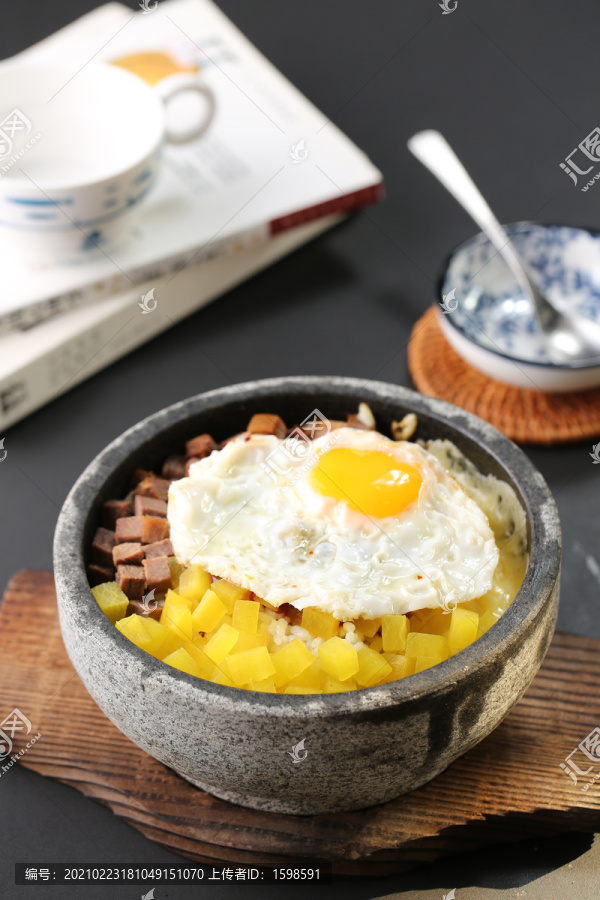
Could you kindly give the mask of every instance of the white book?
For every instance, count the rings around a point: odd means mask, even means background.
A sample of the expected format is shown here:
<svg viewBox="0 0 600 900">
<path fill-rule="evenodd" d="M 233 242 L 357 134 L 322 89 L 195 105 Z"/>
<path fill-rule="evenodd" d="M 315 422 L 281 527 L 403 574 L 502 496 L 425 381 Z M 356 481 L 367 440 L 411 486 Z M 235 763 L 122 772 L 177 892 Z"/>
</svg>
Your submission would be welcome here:
<svg viewBox="0 0 600 900">
<path fill-rule="evenodd" d="M 163 331 L 189 314 L 318 235 L 340 220 L 341 215 L 334 215 L 281 234 L 259 247 L 240 251 L 231 258 L 220 257 L 186 268 L 172 281 L 167 278 L 157 279 L 108 299 L 53 318 L 29 330 L 0 337 L 0 436 L 11 425 Z"/>
<path fill-rule="evenodd" d="M 217 98 L 217 115 L 205 135 L 187 145 L 166 145 L 159 179 L 140 204 L 137 217 L 117 244 L 79 250 L 75 259 L 57 259 L 43 266 L 25 268 L 0 251 L 4 287 L 0 299 L 0 328 L 26 327 L 44 318 L 130 288 L 216 256 L 235 253 L 269 242 L 275 235 L 332 213 L 349 211 L 380 198 L 382 174 L 352 142 L 314 106 L 250 43 L 211 0 L 164 0 L 153 12 L 133 11 L 115 2 L 102 6 L 2 65 L 39 61 L 72 65 L 75 78 L 80 68 L 99 60 L 114 62 L 136 53 L 159 50 L 178 66 L 198 67 Z M 35 145 L 18 162 L 25 173 Z"/>
</svg>

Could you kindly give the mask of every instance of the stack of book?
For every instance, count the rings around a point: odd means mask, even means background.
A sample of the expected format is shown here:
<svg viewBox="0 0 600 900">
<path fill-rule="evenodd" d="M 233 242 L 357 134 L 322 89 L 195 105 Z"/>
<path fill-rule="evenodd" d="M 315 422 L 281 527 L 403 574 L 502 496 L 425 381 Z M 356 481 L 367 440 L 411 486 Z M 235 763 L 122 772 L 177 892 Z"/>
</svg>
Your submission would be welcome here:
<svg viewBox="0 0 600 900">
<path fill-rule="evenodd" d="M 382 197 L 382 174 L 344 134 L 293 87 L 209 0 L 144 0 L 138 13 L 118 3 L 107 3 L 17 56 L 3 62 L 3 66 L 42 61 L 73 65 L 73 78 L 81 68 L 100 60 L 124 66 L 154 84 L 163 73 L 198 70 L 216 95 L 216 115 L 207 133 L 187 145 L 165 145 L 161 173 L 120 243 L 100 248 L 92 244 L 76 256 L 26 265 L 0 252 L 4 288 L 0 301 L 0 431 L 338 222 L 352 211 Z M 26 156 L 18 164 L 27 172 Z M 0 108 L 0 120 L 11 112 Z"/>
</svg>

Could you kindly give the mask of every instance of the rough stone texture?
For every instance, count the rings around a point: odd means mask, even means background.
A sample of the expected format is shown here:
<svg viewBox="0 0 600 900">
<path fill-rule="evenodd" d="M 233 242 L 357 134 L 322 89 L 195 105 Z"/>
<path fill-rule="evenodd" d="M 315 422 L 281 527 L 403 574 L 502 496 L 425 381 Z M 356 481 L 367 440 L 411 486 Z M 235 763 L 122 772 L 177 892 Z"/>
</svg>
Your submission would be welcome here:
<svg viewBox="0 0 600 900">
<path fill-rule="evenodd" d="M 109 718 L 137 745 L 202 788 L 236 803 L 279 812 L 309 814 L 360 808 L 380 803 L 427 782 L 490 732 L 520 698 L 539 667 L 552 636 L 557 612 L 561 541 L 556 506 L 543 479 L 520 450 L 489 425 L 455 407 L 396 386 L 347 378 L 295 377 L 254 382 L 213 391 L 178 403 L 137 424 L 108 446 L 81 475 L 64 503 L 55 534 L 55 570 L 61 626 L 67 651 L 84 684 Z M 515 488 L 527 513 L 531 561 L 520 593 L 498 623 L 476 643 L 437 666 L 399 682 L 346 694 L 296 696 L 259 694 L 207 683 L 167 667 L 130 643 L 106 619 L 91 596 L 85 573 L 88 549 L 104 500 L 125 493 L 134 469 L 156 467 L 194 435 L 209 431 L 218 441 L 243 429 L 254 412 L 274 412 L 287 421 L 303 421 L 316 407 L 327 417 L 344 419 L 362 400 L 370 403 L 381 431 L 410 411 L 418 415 L 417 439 L 450 438 L 482 471 L 506 479 Z M 288 753 L 303 738 L 308 755 L 302 763 L 294 765 Z"/>
</svg>

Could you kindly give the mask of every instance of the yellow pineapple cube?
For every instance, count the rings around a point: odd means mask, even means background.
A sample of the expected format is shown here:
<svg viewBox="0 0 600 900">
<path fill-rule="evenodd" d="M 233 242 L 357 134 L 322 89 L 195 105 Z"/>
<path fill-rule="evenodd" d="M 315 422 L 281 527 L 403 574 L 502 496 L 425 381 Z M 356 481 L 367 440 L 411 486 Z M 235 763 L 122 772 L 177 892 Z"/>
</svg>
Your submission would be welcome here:
<svg viewBox="0 0 600 900">
<path fill-rule="evenodd" d="M 365 645 L 357 651 L 359 665 L 359 669 L 355 676 L 357 683 L 364 687 L 372 686 L 377 684 L 384 680 L 392 671 L 391 665 L 382 655 L 375 651 L 370 647 Z"/>
<path fill-rule="evenodd" d="M 275 617 L 261 609 L 259 603 L 259 612 L 257 628 L 257 632 L 264 635 L 268 638 L 270 635 L 269 628 L 270 624 L 274 621 Z"/>
<path fill-rule="evenodd" d="M 458 607 L 452 611 L 448 640 L 448 644 L 451 652 L 454 653 L 458 652 L 476 640 L 478 632 L 479 617 L 477 613 L 467 609 Z"/>
<path fill-rule="evenodd" d="M 274 682 L 272 678 L 267 678 L 267 679 L 255 681 L 256 680 L 251 680 L 249 685 L 249 689 L 260 692 L 271 693 L 276 693 L 276 687 Z"/>
<path fill-rule="evenodd" d="M 447 632 L 450 624 L 450 614 L 444 612 L 441 608 L 430 609 L 429 608 L 413 612 L 410 617 L 410 631 L 429 634 L 434 634 L 441 636 Z"/>
<path fill-rule="evenodd" d="M 215 634 L 203 645 L 204 652 L 209 656 L 212 661 L 218 665 L 226 658 L 236 644 L 240 633 L 230 625 L 224 623 L 219 628 Z"/>
<path fill-rule="evenodd" d="M 211 576 L 203 569 L 198 565 L 193 564 L 182 571 L 179 577 L 178 592 L 183 596 L 191 600 L 194 606 L 200 602 L 204 595 L 211 585 Z"/>
<path fill-rule="evenodd" d="M 284 693 L 289 695 L 292 694 L 321 694 L 322 692 L 320 688 L 316 688 L 305 686 L 290 685 L 285 688 Z"/>
<path fill-rule="evenodd" d="M 205 592 L 192 614 L 192 624 L 195 631 L 207 633 L 213 631 L 222 620 L 227 612 L 227 608 L 217 595 L 209 588 Z"/>
<path fill-rule="evenodd" d="M 307 607 L 302 612 L 302 627 L 309 631 L 311 635 L 321 637 L 324 641 L 338 634 L 340 621 L 331 614 L 316 608 Z"/>
<path fill-rule="evenodd" d="M 129 603 L 129 599 L 115 582 L 109 582 L 98 585 L 91 589 L 92 593 L 101 609 L 113 624 L 126 615 L 127 610 Z"/>
<path fill-rule="evenodd" d="M 335 693 L 352 691 L 356 688 L 356 684 L 355 680 L 351 678 L 343 682 L 331 676 L 327 676 L 324 680 L 323 685 L 323 689 L 324 693 Z"/>
<path fill-rule="evenodd" d="M 225 671 L 216 667 L 214 675 L 210 679 L 213 683 L 222 685 L 230 687 L 237 687 L 233 681 Z"/>
<path fill-rule="evenodd" d="M 151 644 L 151 638 L 148 630 L 146 627 L 146 620 L 141 616 L 137 614 L 133 614 L 116 622 L 116 627 L 122 634 L 139 647 L 145 650 Z"/>
<path fill-rule="evenodd" d="M 182 646 L 164 658 L 163 661 L 167 664 L 191 675 L 202 676 L 202 669 L 187 651 Z"/>
<path fill-rule="evenodd" d="M 478 629 L 480 635 L 488 631 L 492 626 L 499 619 L 489 610 L 487 610 L 480 615 Z"/>
<path fill-rule="evenodd" d="M 406 615 L 387 615 L 382 617 L 382 643 L 384 652 L 403 653 L 405 649 L 407 636 L 410 630 L 410 622 Z"/>
<path fill-rule="evenodd" d="M 235 601 L 232 614 L 232 621 L 233 627 L 247 634 L 256 634 L 260 607 L 258 601 L 239 599 Z"/>
<path fill-rule="evenodd" d="M 364 637 L 373 638 L 379 630 L 382 624 L 382 618 L 378 617 L 371 619 L 361 618 L 353 620 L 353 624 L 355 624 L 356 628 Z"/>
<path fill-rule="evenodd" d="M 415 674 L 438 664 L 441 660 L 436 657 L 432 657 L 420 656 L 415 658 Z"/>
<path fill-rule="evenodd" d="M 405 655 L 408 657 L 424 657 L 435 658 L 439 661 L 446 659 L 448 655 L 448 641 L 442 636 L 416 632 L 411 631 L 407 636 Z"/>
<path fill-rule="evenodd" d="M 297 676 L 290 680 L 290 685 L 298 687 L 308 687 L 318 689 L 320 692 L 322 687 L 323 674 L 318 658 L 312 663 Z"/>
<path fill-rule="evenodd" d="M 166 595 L 165 602 L 174 602 L 185 603 L 191 612 L 193 606 L 192 601 L 190 598 L 184 596 L 178 592 L 169 588 Z"/>
<path fill-rule="evenodd" d="M 262 646 L 231 655 L 227 659 L 227 670 L 237 687 L 248 684 L 251 680 L 260 681 L 270 678 L 275 674 L 275 667 L 271 661 L 271 657 L 266 647 Z"/>
<path fill-rule="evenodd" d="M 368 640 L 368 646 L 373 650 L 377 652 L 383 652 L 383 643 L 381 634 L 376 634 L 372 639 Z"/>
<path fill-rule="evenodd" d="M 168 562 L 171 574 L 173 586 L 176 590 L 178 588 L 180 576 L 182 571 L 182 567 L 174 555 L 168 558 Z"/>
<path fill-rule="evenodd" d="M 286 681 L 290 681 L 296 678 L 317 659 L 300 639 L 296 638 L 272 655 L 274 667 L 279 676 L 283 675 Z"/>
<path fill-rule="evenodd" d="M 230 615 L 233 611 L 236 600 L 248 600 L 250 595 L 249 591 L 233 584 L 223 579 L 213 581 L 211 588 L 219 597 L 226 606 Z"/>
<path fill-rule="evenodd" d="M 166 656 L 173 652 L 181 646 L 184 639 L 169 628 L 152 618 L 144 618 L 144 626 L 150 637 L 150 644 L 144 647 L 150 654 L 161 660 Z"/>
<path fill-rule="evenodd" d="M 398 654 L 386 654 L 385 657 L 389 663 L 392 670 L 381 683 L 388 683 L 392 681 L 401 679 L 415 673 L 416 657 L 408 657 Z"/>
<path fill-rule="evenodd" d="M 359 664 L 357 651 L 353 645 L 337 636 L 334 636 L 319 646 L 318 651 L 319 660 L 322 668 L 325 672 L 340 681 L 344 681 L 353 676 L 359 671 Z"/>
<path fill-rule="evenodd" d="M 195 661 L 203 672 L 203 677 L 207 677 L 207 672 L 215 667 L 209 656 L 204 651 L 202 647 L 193 641 L 184 640 L 182 646 Z"/>
<path fill-rule="evenodd" d="M 187 599 L 178 594 L 173 591 L 169 590 L 161 614 L 160 623 L 169 628 L 182 639 L 192 639 L 193 635 L 192 616 Z"/>
<path fill-rule="evenodd" d="M 236 654 L 247 650 L 262 646 L 266 647 L 268 642 L 266 636 L 262 634 L 247 634 L 243 632 L 240 632 L 239 637 L 232 651 L 232 654 Z"/>
</svg>

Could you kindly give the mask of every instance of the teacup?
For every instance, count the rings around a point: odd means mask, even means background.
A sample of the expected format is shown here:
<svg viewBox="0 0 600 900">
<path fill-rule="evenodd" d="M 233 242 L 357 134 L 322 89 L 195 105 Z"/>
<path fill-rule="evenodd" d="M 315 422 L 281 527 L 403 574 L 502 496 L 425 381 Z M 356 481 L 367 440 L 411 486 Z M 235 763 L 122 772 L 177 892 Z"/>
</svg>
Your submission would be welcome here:
<svg viewBox="0 0 600 900">
<path fill-rule="evenodd" d="M 154 182 L 159 171 L 161 148 L 165 142 L 182 144 L 200 137 L 210 125 L 215 112 L 215 95 L 198 73 L 184 72 L 173 73 L 152 86 L 125 69 L 105 63 L 90 63 L 78 72 L 62 65 L 9 65 L 0 71 L 0 252 L 15 254 L 21 259 L 31 261 L 62 260 L 103 243 L 138 205 Z M 204 99 L 202 113 L 183 131 L 175 131 L 167 122 L 167 108 L 173 97 L 187 91 L 197 91 Z"/>
</svg>

